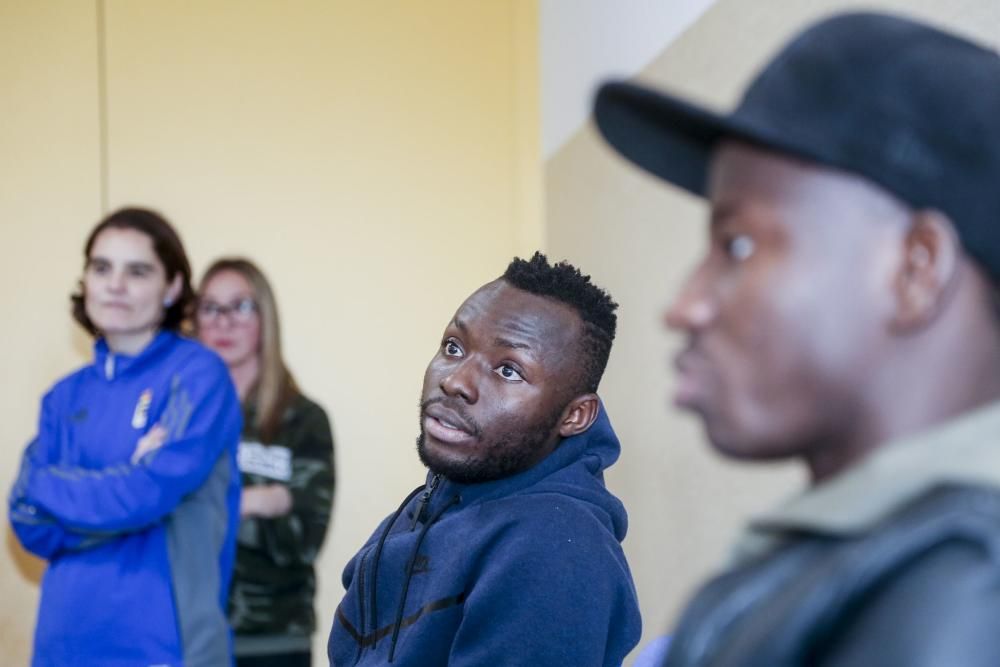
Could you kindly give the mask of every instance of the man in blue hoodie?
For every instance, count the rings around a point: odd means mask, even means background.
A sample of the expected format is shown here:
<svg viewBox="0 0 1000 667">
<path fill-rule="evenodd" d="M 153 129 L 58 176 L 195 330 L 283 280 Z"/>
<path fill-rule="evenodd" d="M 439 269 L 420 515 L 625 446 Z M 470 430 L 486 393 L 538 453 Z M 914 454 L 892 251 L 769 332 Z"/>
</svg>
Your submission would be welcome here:
<svg viewBox="0 0 1000 667">
<path fill-rule="evenodd" d="M 621 546 L 628 522 L 623 505 L 605 487 L 602 472 L 616 460 L 621 449 L 596 392 L 615 334 L 617 304 L 577 269 L 564 262 L 552 265 L 538 252 L 529 261 L 514 259 L 503 276 L 474 292 L 455 313 L 425 374 L 417 449 L 429 477 L 379 527 L 343 571 L 346 593 L 337 610 L 327 650 L 332 665 L 449 665 L 618 666 L 640 638 L 640 620 L 635 589 Z"/>
</svg>

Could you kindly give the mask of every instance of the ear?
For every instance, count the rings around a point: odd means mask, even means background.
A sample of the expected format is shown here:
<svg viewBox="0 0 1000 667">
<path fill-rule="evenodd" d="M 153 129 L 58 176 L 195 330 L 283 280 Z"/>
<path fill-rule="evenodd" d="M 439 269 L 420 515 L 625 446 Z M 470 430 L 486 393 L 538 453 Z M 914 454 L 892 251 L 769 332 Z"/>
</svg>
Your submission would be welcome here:
<svg viewBox="0 0 1000 667">
<path fill-rule="evenodd" d="M 597 418 L 600 402 L 597 394 L 587 393 L 574 398 L 566 407 L 559 425 L 559 433 L 562 438 L 570 437 L 587 431 Z"/>
<path fill-rule="evenodd" d="M 179 271 L 171 281 L 165 294 L 163 304 L 165 308 L 171 307 L 177 300 L 181 294 L 183 286 L 183 276 Z"/>
<path fill-rule="evenodd" d="M 932 321 L 941 310 L 957 278 L 961 249 L 961 245 L 952 223 L 948 217 L 936 210 L 921 210 L 914 213 L 912 225 L 904 238 L 902 260 L 896 276 L 894 291 L 896 306 L 892 322 L 893 329 L 901 332 L 918 330 Z"/>
</svg>

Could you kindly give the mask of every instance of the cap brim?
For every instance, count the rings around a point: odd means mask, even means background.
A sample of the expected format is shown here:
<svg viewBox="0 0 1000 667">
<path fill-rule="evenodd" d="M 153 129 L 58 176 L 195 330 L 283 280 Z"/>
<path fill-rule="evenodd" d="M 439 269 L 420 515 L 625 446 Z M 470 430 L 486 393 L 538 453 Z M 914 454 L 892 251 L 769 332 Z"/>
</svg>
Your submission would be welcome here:
<svg viewBox="0 0 1000 667">
<path fill-rule="evenodd" d="M 712 150 L 720 138 L 727 135 L 745 135 L 732 120 L 665 94 L 632 83 L 616 82 L 602 85 L 597 93 L 594 109 L 595 122 L 605 139 L 624 156 L 642 168 L 696 195 L 704 196 L 706 191 L 707 172 Z"/>
</svg>

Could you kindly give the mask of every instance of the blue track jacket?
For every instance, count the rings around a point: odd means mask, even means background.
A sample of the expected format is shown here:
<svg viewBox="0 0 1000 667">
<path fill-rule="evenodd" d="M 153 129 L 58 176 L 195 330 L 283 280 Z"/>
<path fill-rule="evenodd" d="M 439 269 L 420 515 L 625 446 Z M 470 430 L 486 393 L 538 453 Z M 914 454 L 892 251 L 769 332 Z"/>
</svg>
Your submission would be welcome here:
<svg viewBox="0 0 1000 667">
<path fill-rule="evenodd" d="M 29 444 L 10 497 L 9 514 L 14 531 L 26 549 L 49 561 L 42 583 L 32 664 L 36 667 L 65 667 L 69 665 L 218 667 L 231 664 L 231 637 L 224 613 L 234 555 L 240 490 L 236 454 L 242 420 L 239 402 L 225 365 L 216 355 L 199 344 L 170 332 L 162 332 L 135 358 L 112 354 L 101 339 L 95 345 L 95 362 L 58 382 L 43 399 L 37 437 Z M 129 461 L 140 437 L 157 424 L 168 430 L 166 443 L 134 464 Z"/>
<path fill-rule="evenodd" d="M 436 476 L 406 499 L 398 512 L 384 521 L 346 568 L 342 578 L 347 591 L 335 614 L 327 654 L 333 666 L 394 664 L 399 666 L 618 667 L 640 638 L 640 619 L 635 588 L 620 543 L 626 533 L 627 519 L 624 507 L 605 487 L 602 472 L 618 458 L 620 446 L 602 406 L 600 417 L 586 433 L 564 440 L 549 457 L 523 473 L 489 483 L 460 485 Z"/>
</svg>

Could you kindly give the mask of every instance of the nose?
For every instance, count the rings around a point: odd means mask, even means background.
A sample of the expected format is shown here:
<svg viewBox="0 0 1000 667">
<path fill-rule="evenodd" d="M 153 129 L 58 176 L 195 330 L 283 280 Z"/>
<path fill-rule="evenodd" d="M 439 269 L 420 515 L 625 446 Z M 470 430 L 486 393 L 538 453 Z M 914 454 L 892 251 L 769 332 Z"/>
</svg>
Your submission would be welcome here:
<svg viewBox="0 0 1000 667">
<path fill-rule="evenodd" d="M 664 313 L 664 324 L 668 329 L 689 334 L 698 332 L 703 330 L 711 324 L 717 316 L 718 308 L 711 289 L 711 279 L 707 265 L 703 263 L 687 277 L 673 302 Z"/>
<path fill-rule="evenodd" d="M 221 329 L 226 329 L 226 330 L 234 328 L 234 321 L 232 315 L 232 311 L 220 309 L 216 315 L 213 323 L 216 328 Z"/>
<path fill-rule="evenodd" d="M 114 270 L 110 274 L 108 284 L 109 289 L 114 292 L 120 292 L 124 291 L 126 282 L 125 279 L 124 271 Z"/>
<path fill-rule="evenodd" d="M 475 361 L 466 358 L 456 364 L 453 369 L 442 377 L 439 384 L 440 388 L 447 396 L 460 397 L 468 404 L 475 404 L 478 399 L 478 390 L 475 378 Z"/>
</svg>

